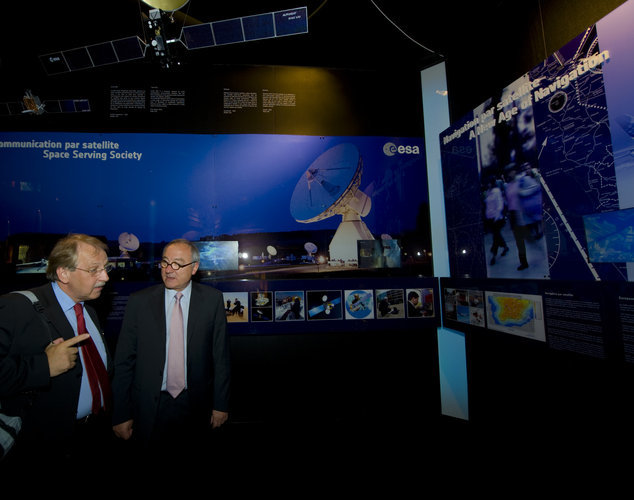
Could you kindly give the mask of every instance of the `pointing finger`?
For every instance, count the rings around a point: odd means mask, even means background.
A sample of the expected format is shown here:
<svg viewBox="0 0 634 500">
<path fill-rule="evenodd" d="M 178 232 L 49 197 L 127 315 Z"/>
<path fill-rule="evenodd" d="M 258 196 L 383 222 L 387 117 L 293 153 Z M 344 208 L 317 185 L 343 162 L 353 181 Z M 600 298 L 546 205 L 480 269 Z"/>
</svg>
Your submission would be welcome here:
<svg viewBox="0 0 634 500">
<path fill-rule="evenodd" d="M 72 346 L 85 340 L 89 338 L 91 336 L 87 333 L 83 333 L 85 334 L 78 335 L 74 337 L 63 342 L 64 345 L 68 347 L 68 346 Z"/>
</svg>

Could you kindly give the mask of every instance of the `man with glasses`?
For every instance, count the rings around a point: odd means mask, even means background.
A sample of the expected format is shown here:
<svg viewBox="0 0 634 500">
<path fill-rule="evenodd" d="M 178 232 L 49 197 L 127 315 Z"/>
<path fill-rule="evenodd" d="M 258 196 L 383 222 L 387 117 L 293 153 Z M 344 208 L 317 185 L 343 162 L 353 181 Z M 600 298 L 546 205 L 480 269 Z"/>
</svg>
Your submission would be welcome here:
<svg viewBox="0 0 634 500">
<path fill-rule="evenodd" d="M 193 450 L 192 446 L 203 443 L 210 428 L 217 428 L 227 420 L 230 371 L 229 349 L 223 295 L 213 287 L 191 281 L 199 266 L 199 249 L 192 243 L 182 238 L 166 244 L 159 264 L 163 284 L 150 287 L 130 295 L 116 349 L 115 360 L 113 430 L 118 437 L 139 445 L 141 450 L 151 450 L 152 456 L 177 450 L 187 453 Z M 182 376 L 178 389 L 172 391 L 170 377 L 171 361 L 180 361 Z M 171 343 L 178 335 L 182 340 L 179 355 L 175 354 Z M 171 322 L 174 316 L 179 316 L 179 327 Z"/>
<path fill-rule="evenodd" d="M 99 297 L 109 279 L 108 246 L 99 239 L 83 234 L 71 234 L 58 241 L 49 255 L 46 273 L 49 283 L 31 290 L 39 301 L 39 312 L 22 294 L 12 293 L 0 297 L 0 402 L 3 412 L 22 417 L 22 428 L 15 446 L 7 459 L 32 463 L 38 459 L 53 464 L 55 460 L 77 460 L 98 441 L 103 454 L 112 436 L 107 413 L 111 405 L 111 394 L 107 370 L 111 372 L 111 361 L 95 310 L 85 302 Z"/>
</svg>

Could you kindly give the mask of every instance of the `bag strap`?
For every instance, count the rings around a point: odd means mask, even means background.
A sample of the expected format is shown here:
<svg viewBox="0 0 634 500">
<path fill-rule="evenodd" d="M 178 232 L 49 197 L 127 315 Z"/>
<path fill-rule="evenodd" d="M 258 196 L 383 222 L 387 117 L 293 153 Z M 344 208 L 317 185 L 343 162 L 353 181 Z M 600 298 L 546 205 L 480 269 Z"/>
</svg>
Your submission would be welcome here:
<svg viewBox="0 0 634 500">
<path fill-rule="evenodd" d="M 44 320 L 46 324 L 51 342 L 53 341 L 53 337 L 51 333 L 51 328 L 55 328 L 51 321 L 45 313 L 44 308 L 40 302 L 38 297 L 30 290 L 20 290 L 11 292 L 11 293 L 15 293 L 20 294 L 26 297 L 30 300 L 33 305 L 35 309 L 41 316 Z"/>
<path fill-rule="evenodd" d="M 32 291 L 28 290 L 21 290 L 19 291 L 14 291 L 11 293 L 16 293 L 21 294 L 27 297 L 33 304 L 37 309 L 36 305 L 40 305 L 39 300 L 36 295 Z"/>
</svg>

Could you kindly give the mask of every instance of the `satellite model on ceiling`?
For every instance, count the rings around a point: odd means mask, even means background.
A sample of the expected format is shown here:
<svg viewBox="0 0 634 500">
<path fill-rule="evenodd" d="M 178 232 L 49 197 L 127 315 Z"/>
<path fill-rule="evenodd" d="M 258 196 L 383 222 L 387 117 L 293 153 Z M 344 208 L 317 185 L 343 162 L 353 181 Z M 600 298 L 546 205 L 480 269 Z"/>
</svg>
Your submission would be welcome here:
<svg viewBox="0 0 634 500">
<path fill-rule="evenodd" d="M 371 199 L 359 189 L 363 167 L 362 157 L 354 144 L 344 143 L 329 149 L 318 157 L 308 168 L 298 181 L 291 198 L 290 211 L 296 221 L 303 223 L 316 222 L 340 214 L 342 219 L 329 246 L 329 265 L 353 266 L 358 265 L 357 240 L 374 240 L 373 236 L 361 218 L 367 216 L 371 209 Z"/>
<path fill-rule="evenodd" d="M 169 33 L 175 13 L 188 4 L 190 0 L 142 0 L 150 8 L 145 24 L 147 40 L 143 40 L 137 35 L 87 46 L 83 46 L 38 56 L 48 75 L 59 74 L 145 58 L 149 54 L 167 68 L 179 63 L 174 55 L 178 46 L 191 50 L 299 34 L 308 32 L 308 23 L 307 8 L 303 7 L 205 23 L 201 23 L 183 26 L 175 33 Z"/>
<path fill-rule="evenodd" d="M 27 114 L 31 113 L 38 115 L 44 113 L 44 109 L 45 105 L 43 104 L 38 96 L 34 95 L 30 89 L 27 89 L 23 98 L 24 110 L 21 112 Z"/>
<path fill-rule="evenodd" d="M 41 115 L 45 113 L 65 113 L 90 112 L 90 104 L 88 99 L 47 99 L 42 101 L 38 95 L 33 94 L 32 89 L 27 89 L 24 94 L 21 101 L 4 102 L 0 103 L 0 115 Z"/>
</svg>

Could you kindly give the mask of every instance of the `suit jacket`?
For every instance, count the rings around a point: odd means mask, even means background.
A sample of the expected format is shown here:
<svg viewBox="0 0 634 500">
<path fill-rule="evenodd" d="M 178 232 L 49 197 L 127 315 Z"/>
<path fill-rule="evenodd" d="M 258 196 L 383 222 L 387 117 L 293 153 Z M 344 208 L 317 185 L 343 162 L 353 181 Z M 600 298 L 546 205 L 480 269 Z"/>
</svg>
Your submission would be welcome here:
<svg viewBox="0 0 634 500">
<path fill-rule="evenodd" d="M 47 357 L 44 350 L 52 340 L 60 337 L 67 339 L 74 337 L 74 332 L 55 296 L 51 283 L 32 289 L 37 296 L 50 323 L 48 327 L 42 315 L 35 310 L 31 302 L 20 294 L 11 293 L 0 297 L 0 402 L 4 412 L 23 416 L 21 439 L 42 441 L 63 440 L 71 436 L 74 429 L 83 369 L 80 356 L 74 368 L 55 377 L 50 377 Z M 86 309 L 101 333 L 96 311 L 86 303 Z M 113 366 L 108 355 L 107 368 Z"/>
<path fill-rule="evenodd" d="M 146 442 L 149 438 L 156 418 L 166 358 L 166 321 L 164 301 L 164 287 L 163 284 L 149 287 L 131 295 L 128 301 L 115 353 L 115 372 L 113 384 L 114 408 L 113 425 L 134 419 L 134 436 Z M 192 282 L 187 331 L 187 383 L 191 414 L 202 425 L 209 424 L 212 410 L 228 411 L 230 371 L 230 357 L 223 297 L 221 292 L 209 286 Z"/>
</svg>

